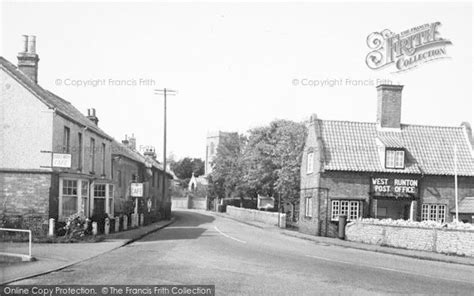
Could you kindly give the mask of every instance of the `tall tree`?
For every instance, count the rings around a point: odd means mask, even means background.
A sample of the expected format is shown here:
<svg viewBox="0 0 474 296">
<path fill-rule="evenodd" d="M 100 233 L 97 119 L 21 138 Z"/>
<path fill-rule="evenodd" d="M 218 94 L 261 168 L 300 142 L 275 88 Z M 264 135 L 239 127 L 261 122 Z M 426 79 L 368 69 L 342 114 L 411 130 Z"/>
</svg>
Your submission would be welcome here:
<svg viewBox="0 0 474 296">
<path fill-rule="evenodd" d="M 218 198 L 229 197 L 233 195 L 238 195 L 238 187 L 241 181 L 241 177 L 242 173 L 240 164 L 241 160 L 241 152 L 245 144 L 245 137 L 235 134 L 231 134 L 222 138 L 218 145 L 216 157 L 213 162 L 213 169 L 209 179 L 210 187 L 210 195 L 220 197 Z"/>
<path fill-rule="evenodd" d="M 193 173 L 196 177 L 204 174 L 204 163 L 201 159 L 197 158 L 192 158 L 186 157 L 178 161 L 170 162 L 170 167 L 171 169 L 181 181 L 181 186 L 186 187 Z"/>
</svg>

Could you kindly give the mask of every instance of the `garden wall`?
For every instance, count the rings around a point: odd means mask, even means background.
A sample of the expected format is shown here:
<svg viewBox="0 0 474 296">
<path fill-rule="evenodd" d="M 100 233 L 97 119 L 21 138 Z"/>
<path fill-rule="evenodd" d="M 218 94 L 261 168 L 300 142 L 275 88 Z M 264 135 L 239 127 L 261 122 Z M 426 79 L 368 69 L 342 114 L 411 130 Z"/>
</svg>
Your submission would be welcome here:
<svg viewBox="0 0 474 296">
<path fill-rule="evenodd" d="M 360 222 L 351 223 L 346 226 L 346 239 L 352 241 L 409 249 L 435 252 L 449 254 L 474 257 L 474 230 L 469 230 L 438 228 L 428 228 L 388 225 L 367 224 Z"/>
<path fill-rule="evenodd" d="M 282 228 L 286 228 L 286 214 L 280 214 L 276 212 L 269 212 L 250 209 L 240 208 L 232 206 L 227 206 L 226 210 L 227 214 L 233 218 L 243 221 L 255 221 L 274 226 L 279 226 Z M 279 217 L 280 219 L 280 225 L 279 222 Z"/>
</svg>

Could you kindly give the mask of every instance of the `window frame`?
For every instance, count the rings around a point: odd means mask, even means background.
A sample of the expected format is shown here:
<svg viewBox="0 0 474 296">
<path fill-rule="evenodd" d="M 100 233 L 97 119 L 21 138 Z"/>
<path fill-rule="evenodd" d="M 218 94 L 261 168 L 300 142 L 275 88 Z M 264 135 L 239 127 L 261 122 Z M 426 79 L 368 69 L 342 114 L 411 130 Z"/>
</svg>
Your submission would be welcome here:
<svg viewBox="0 0 474 296">
<path fill-rule="evenodd" d="M 106 174 L 106 144 L 104 143 L 102 143 L 102 176 L 105 176 Z"/>
<path fill-rule="evenodd" d="M 445 223 L 446 222 L 447 210 L 447 205 L 445 204 L 424 203 L 422 204 L 421 213 L 421 221 L 433 221 L 441 223 Z"/>
<path fill-rule="evenodd" d="M 66 126 L 64 126 L 63 137 L 63 153 L 69 154 L 70 152 L 70 128 Z"/>
<path fill-rule="evenodd" d="M 95 173 L 95 140 L 92 136 L 90 139 L 90 151 L 89 155 L 90 161 L 90 171 L 91 173 Z"/>
<path fill-rule="evenodd" d="M 347 215 L 347 221 L 353 221 L 362 218 L 362 201 L 358 200 L 337 199 L 333 199 L 331 202 L 331 207 L 330 211 L 331 215 L 331 221 L 338 221 L 340 215 Z"/>
<path fill-rule="evenodd" d="M 404 169 L 406 160 L 405 157 L 405 150 L 403 149 L 397 149 L 387 148 L 385 151 L 385 168 L 388 169 Z"/>
<path fill-rule="evenodd" d="M 78 166 L 78 170 L 81 171 L 82 171 L 83 167 L 83 140 L 82 133 L 80 132 L 78 132 Z"/>
</svg>

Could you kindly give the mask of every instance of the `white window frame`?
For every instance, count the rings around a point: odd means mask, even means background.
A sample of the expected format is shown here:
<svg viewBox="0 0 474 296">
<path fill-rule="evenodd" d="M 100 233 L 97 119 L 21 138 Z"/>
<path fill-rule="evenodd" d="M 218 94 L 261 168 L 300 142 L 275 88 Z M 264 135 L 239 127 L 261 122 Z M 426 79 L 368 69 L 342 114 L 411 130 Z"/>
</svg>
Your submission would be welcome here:
<svg viewBox="0 0 474 296">
<path fill-rule="evenodd" d="M 404 167 L 405 152 L 402 150 L 396 150 L 395 153 L 395 168 L 399 168 L 403 169 Z"/>
<path fill-rule="evenodd" d="M 361 201 L 355 200 L 331 200 L 331 221 L 338 221 L 340 215 L 346 215 L 348 221 L 352 221 L 361 218 Z"/>
<path fill-rule="evenodd" d="M 83 210 L 84 215 L 88 215 L 90 211 L 90 193 L 89 180 L 69 178 L 59 178 L 59 193 L 58 214 L 59 220 L 63 220 L 69 216 L 64 214 L 63 207 L 63 200 L 64 196 L 72 196 L 63 194 L 63 190 L 64 182 L 71 181 L 76 181 L 76 212 L 74 213 L 79 213 Z M 87 184 L 87 187 L 83 188 L 83 184 Z M 83 189 L 86 189 L 85 193 Z"/>
<path fill-rule="evenodd" d="M 421 219 L 423 221 L 436 221 L 442 223 L 446 221 L 447 206 L 444 204 L 422 204 Z"/>
<path fill-rule="evenodd" d="M 307 174 L 310 174 L 314 172 L 314 152 L 309 152 L 307 155 Z"/>
<path fill-rule="evenodd" d="M 405 166 L 405 152 L 404 150 L 386 149 L 385 154 L 385 166 L 386 168 L 390 168 L 403 169 Z"/>
<path fill-rule="evenodd" d="M 313 215 L 312 216 L 313 210 L 313 198 L 312 196 L 308 196 L 306 197 L 305 198 L 305 217 L 311 218 Z"/>
</svg>

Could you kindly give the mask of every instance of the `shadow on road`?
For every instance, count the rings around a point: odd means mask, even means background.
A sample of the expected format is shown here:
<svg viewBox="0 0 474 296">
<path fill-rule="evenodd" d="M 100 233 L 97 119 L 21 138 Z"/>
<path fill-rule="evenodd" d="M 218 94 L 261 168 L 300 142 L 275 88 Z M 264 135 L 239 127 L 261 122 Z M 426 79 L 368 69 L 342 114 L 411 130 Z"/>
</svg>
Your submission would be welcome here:
<svg viewBox="0 0 474 296">
<path fill-rule="evenodd" d="M 147 236 L 140 240 L 144 242 L 156 241 L 169 240 L 182 240 L 195 239 L 201 236 L 207 229 L 202 227 L 197 227 L 201 225 L 212 223 L 215 219 L 214 217 L 202 214 L 197 212 L 187 211 L 173 211 L 173 215 L 175 218 L 175 222 L 171 225 L 157 232 Z"/>
<path fill-rule="evenodd" d="M 211 223 L 216 219 L 213 217 L 208 215 L 204 215 L 200 213 L 196 212 L 188 211 L 173 211 L 173 216 L 175 217 L 176 221 L 173 225 L 174 227 L 181 226 L 188 227 L 199 226 L 203 224 Z"/>
<path fill-rule="evenodd" d="M 170 227 L 161 230 L 154 235 L 147 236 L 139 241 L 146 242 L 154 241 L 173 240 L 184 240 L 195 239 L 201 236 L 206 230 L 205 228 L 191 227 L 180 227 L 178 228 L 174 227 Z"/>
</svg>

